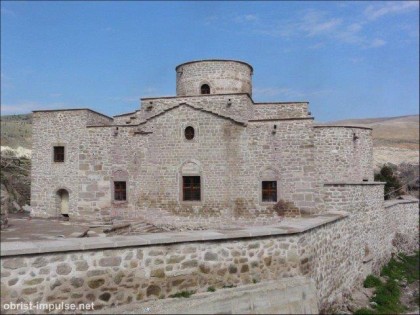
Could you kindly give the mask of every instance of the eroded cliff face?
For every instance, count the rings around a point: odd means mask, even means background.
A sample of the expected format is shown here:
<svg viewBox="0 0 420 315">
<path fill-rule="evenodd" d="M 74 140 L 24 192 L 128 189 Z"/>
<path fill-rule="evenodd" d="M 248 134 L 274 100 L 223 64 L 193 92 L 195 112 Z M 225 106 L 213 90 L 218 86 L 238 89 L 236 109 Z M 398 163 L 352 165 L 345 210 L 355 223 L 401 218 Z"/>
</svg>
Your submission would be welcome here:
<svg viewBox="0 0 420 315">
<path fill-rule="evenodd" d="M 0 192 L 1 194 L 1 209 L 0 224 L 0 228 L 3 229 L 7 227 L 8 227 L 8 211 L 9 195 L 7 191 L 5 186 L 2 183 Z"/>
<path fill-rule="evenodd" d="M 12 155 L 2 154 L 1 159 L 1 167 L 0 171 L 1 185 L 1 229 L 7 227 L 8 223 L 8 214 L 13 212 L 22 211 L 24 206 L 30 204 L 30 167 L 31 163 L 29 159 L 21 158 L 17 158 Z"/>
</svg>

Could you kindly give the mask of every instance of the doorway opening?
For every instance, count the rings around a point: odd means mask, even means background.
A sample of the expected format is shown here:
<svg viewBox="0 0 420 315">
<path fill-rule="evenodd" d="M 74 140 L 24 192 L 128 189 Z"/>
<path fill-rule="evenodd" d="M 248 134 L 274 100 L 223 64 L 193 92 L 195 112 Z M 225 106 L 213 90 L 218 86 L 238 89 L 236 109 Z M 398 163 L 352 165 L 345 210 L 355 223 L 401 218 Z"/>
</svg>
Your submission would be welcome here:
<svg viewBox="0 0 420 315">
<path fill-rule="evenodd" d="M 65 189 L 61 189 L 57 191 L 58 202 L 58 206 L 59 212 L 62 216 L 68 218 L 69 216 L 69 194 L 67 190 Z"/>
</svg>

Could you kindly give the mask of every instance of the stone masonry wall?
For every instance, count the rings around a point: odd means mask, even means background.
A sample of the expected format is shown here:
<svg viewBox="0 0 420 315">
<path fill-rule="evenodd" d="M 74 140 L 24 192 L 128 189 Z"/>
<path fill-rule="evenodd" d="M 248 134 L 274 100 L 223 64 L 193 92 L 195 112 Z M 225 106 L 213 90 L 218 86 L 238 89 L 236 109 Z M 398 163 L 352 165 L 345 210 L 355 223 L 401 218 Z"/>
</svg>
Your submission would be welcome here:
<svg viewBox="0 0 420 315">
<path fill-rule="evenodd" d="M 299 118 L 306 118 L 310 116 L 308 110 L 308 103 L 304 102 L 300 103 L 291 102 L 289 103 L 258 103 L 254 104 L 253 109 L 253 113 L 252 120 L 269 119 L 276 119 Z"/>
<path fill-rule="evenodd" d="M 315 165 L 318 171 L 319 179 L 324 182 L 351 181 L 359 182 L 365 179 L 373 182 L 373 153 L 372 130 L 368 128 L 333 126 L 314 126 Z"/>
<path fill-rule="evenodd" d="M 98 171 L 99 162 L 105 149 L 99 152 L 90 149 L 98 145 L 98 139 L 88 140 L 90 135 L 86 126 L 90 124 L 96 124 L 105 125 L 110 123 L 113 119 L 89 110 L 83 109 L 79 110 L 70 110 L 34 112 L 33 119 L 33 144 L 31 180 L 31 209 L 33 215 L 46 217 L 60 215 L 60 206 L 57 192 L 61 189 L 67 190 L 69 194 L 69 207 L 71 216 L 77 216 L 84 208 L 78 203 L 85 200 L 87 190 L 92 191 L 92 186 L 88 186 L 90 180 L 97 186 L 102 184 L 96 182 L 99 178 L 99 173 L 83 177 L 88 170 L 85 161 L 87 153 L 91 154 L 92 160 L 97 162 L 92 166 L 92 170 Z M 53 146 L 64 146 L 65 150 L 64 162 L 53 162 Z M 107 126 L 102 133 L 112 135 L 112 130 Z M 89 209 L 93 210 L 97 204 L 93 203 L 89 205 Z M 107 143 L 102 142 L 103 147 L 108 147 Z M 101 197 L 97 195 L 92 199 Z"/>
<path fill-rule="evenodd" d="M 311 132 L 312 120 L 286 120 L 284 121 L 272 121 L 250 122 L 247 128 L 248 138 L 248 143 L 246 147 L 248 159 L 239 165 L 241 175 L 244 180 L 238 184 L 238 189 L 246 189 L 244 195 L 248 196 L 246 203 L 256 200 L 256 208 L 261 202 L 261 189 L 259 185 L 262 180 L 269 180 L 266 174 L 271 173 L 271 178 L 275 178 L 278 182 L 278 200 L 292 201 L 302 212 L 311 213 L 317 212 L 318 191 L 316 189 L 316 173 L 313 164 L 313 136 Z M 248 187 L 251 183 L 253 187 Z"/>
<path fill-rule="evenodd" d="M 251 120 L 253 107 L 251 98 L 246 94 L 230 94 L 226 95 L 208 95 L 183 97 L 153 98 L 141 99 L 141 109 L 137 112 L 138 122 L 143 123 L 153 117 L 163 113 L 183 103 L 186 103 L 195 108 L 204 110 L 210 113 L 214 113 L 222 117 L 226 117 L 238 122 L 246 123 L 249 118 Z M 132 123 L 137 122 L 135 119 Z"/>
<path fill-rule="evenodd" d="M 193 95 L 197 95 L 201 94 L 200 87 L 204 84 L 208 84 L 210 87 L 210 94 L 216 94 L 239 93 L 247 93 L 252 96 L 252 68 L 248 65 L 244 63 L 235 61 L 202 61 L 198 62 L 195 62 L 183 64 L 177 67 L 176 90 L 178 96 Z"/>
<path fill-rule="evenodd" d="M 339 183 L 330 183 L 324 184 L 323 195 L 323 199 L 327 209 L 333 209 L 339 211 L 343 211 L 352 212 L 356 209 L 361 209 L 382 208 L 384 203 L 383 192 L 383 187 L 384 183 L 380 182 L 361 182 L 357 183 L 351 184 Z"/>
<path fill-rule="evenodd" d="M 87 120 L 86 125 L 109 125 L 113 123 L 113 119 L 112 118 L 93 111 L 89 111 L 91 110 L 87 111 Z"/>
<path fill-rule="evenodd" d="M 144 190 L 145 177 L 147 173 L 147 165 L 144 161 L 145 155 L 147 148 L 147 135 L 139 134 L 135 134 L 135 127 L 119 128 L 118 130 L 114 127 L 103 128 L 99 127 L 89 127 L 84 138 L 80 143 L 79 148 L 79 199 L 77 205 L 78 211 L 86 219 L 97 219 L 109 214 L 112 208 L 128 208 L 132 210 L 138 199 L 140 191 Z M 113 181 L 127 181 L 127 202 L 123 202 L 113 201 Z"/>
<path fill-rule="evenodd" d="M 84 111 L 73 111 L 40 113 L 39 123 L 34 124 L 36 151 L 34 155 L 34 182 L 41 187 L 42 193 L 34 189 L 34 216 L 53 216 L 59 214 L 56 192 L 61 188 L 66 189 L 70 196 L 70 217 L 81 214 L 84 219 L 97 219 L 102 210 L 108 211 L 112 208 L 123 208 L 135 213 L 135 209 L 164 209 L 178 214 L 243 216 L 272 213 L 273 202 L 261 202 L 261 180 L 274 180 L 278 181 L 278 199 L 292 201 L 304 212 L 315 213 L 319 193 L 316 187 L 316 174 L 313 164 L 313 139 L 311 119 L 273 121 L 253 121 L 246 127 L 233 116 L 242 112 L 233 108 L 247 106 L 245 101 L 250 99 L 244 94 L 232 100 L 232 113 L 208 111 L 212 105 L 226 102 L 225 96 L 217 96 L 200 99 L 199 107 L 183 104 L 170 107 L 162 116 L 159 111 L 139 125 L 105 125 L 111 122 L 107 117 Z M 202 201 L 193 203 L 182 201 L 181 183 L 183 175 L 201 175 L 202 181 Z M 65 163 L 54 163 L 44 157 L 52 154 L 55 134 L 62 134 L 61 143 L 66 146 Z M 113 181 L 127 181 L 127 202 L 113 202 Z M 190 141 L 185 139 L 184 130 L 188 125 L 195 128 L 195 138 Z M 159 108 L 165 105 L 172 106 L 174 99 L 159 100 Z"/>
<path fill-rule="evenodd" d="M 31 190 L 31 208 L 34 215 L 39 216 L 55 216 L 60 215 L 57 203 L 57 191 L 60 189 L 66 189 L 70 195 L 69 206 L 75 215 L 77 213 L 78 187 L 78 177 L 79 143 L 84 137 L 85 128 L 87 121 L 88 110 L 70 110 L 68 111 L 38 112 L 33 113 L 32 132 L 33 137 L 32 144 Z M 53 161 L 53 146 L 65 146 L 65 162 L 61 163 Z"/>
<path fill-rule="evenodd" d="M 405 233 L 408 244 L 405 248 L 411 251 L 418 249 L 418 203 L 404 203 L 385 208 L 374 205 L 362 208 L 356 203 L 349 217 L 332 223 L 319 226 L 301 234 L 281 235 L 269 235 L 247 239 L 204 240 L 187 243 L 144 245 L 102 250 L 94 250 L 94 242 L 83 251 L 51 253 L 1 257 L 1 281 L 2 303 L 27 301 L 76 303 L 95 302 L 96 307 L 122 304 L 154 298 L 161 298 L 185 290 L 206 291 L 208 286 L 219 288 L 225 285 L 238 285 L 305 275 L 315 280 L 320 308 L 325 309 L 348 298 L 348 294 L 353 287 L 362 283 L 364 277 L 371 272 L 378 272 L 380 267 L 390 258 L 391 252 L 399 250 L 393 243 L 396 233 Z M 377 186 L 364 186 L 364 194 L 375 200 L 381 192 Z M 149 236 L 159 239 L 159 234 Z"/>
</svg>

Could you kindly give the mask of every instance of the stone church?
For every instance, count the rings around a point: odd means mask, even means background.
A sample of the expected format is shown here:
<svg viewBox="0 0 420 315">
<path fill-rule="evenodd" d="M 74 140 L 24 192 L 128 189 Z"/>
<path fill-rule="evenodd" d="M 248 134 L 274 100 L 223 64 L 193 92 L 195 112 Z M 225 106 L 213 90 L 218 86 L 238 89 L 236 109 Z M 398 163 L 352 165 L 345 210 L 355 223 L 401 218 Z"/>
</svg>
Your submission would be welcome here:
<svg viewBox="0 0 420 315">
<path fill-rule="evenodd" d="M 202 60 L 183 63 L 176 67 L 176 96 L 142 98 L 140 108 L 132 112 L 110 117 L 89 109 L 37 110 L 33 112 L 33 133 L 31 207 L 34 215 L 48 217 L 64 215 L 73 218 L 93 218 L 101 209 L 121 208 L 135 213 L 137 209 L 162 209 L 173 213 L 217 216 L 264 215 L 270 212 L 279 200 L 291 202 L 305 215 L 326 211 L 325 190 L 329 184 L 340 188 L 340 183 L 370 184 L 373 180 L 372 138 L 371 129 L 352 126 L 316 125 L 308 107 L 308 102 L 272 102 L 258 103 L 252 99 L 252 66 L 242 61 L 226 60 Z"/>
</svg>

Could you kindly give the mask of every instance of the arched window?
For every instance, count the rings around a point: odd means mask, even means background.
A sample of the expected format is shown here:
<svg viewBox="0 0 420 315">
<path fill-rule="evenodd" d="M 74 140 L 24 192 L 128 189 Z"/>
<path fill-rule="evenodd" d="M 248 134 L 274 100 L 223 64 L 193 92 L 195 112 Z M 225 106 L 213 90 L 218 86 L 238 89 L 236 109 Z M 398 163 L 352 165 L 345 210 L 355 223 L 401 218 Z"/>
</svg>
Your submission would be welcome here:
<svg viewBox="0 0 420 315">
<path fill-rule="evenodd" d="M 190 161 L 184 162 L 180 169 L 181 183 L 180 181 L 181 186 L 180 193 L 180 200 L 187 202 L 202 202 L 202 194 L 203 180 L 201 176 L 201 169 L 200 165 L 198 161 Z"/>
<path fill-rule="evenodd" d="M 191 126 L 189 126 L 185 128 L 184 134 L 186 139 L 188 140 L 192 140 L 194 137 L 195 132 L 193 127 Z"/>
<path fill-rule="evenodd" d="M 261 182 L 261 197 L 260 201 L 263 202 L 277 202 L 278 200 L 278 171 L 270 167 L 266 167 L 261 170 L 259 175 Z"/>
<path fill-rule="evenodd" d="M 207 84 L 203 84 L 201 87 L 201 94 L 210 94 L 210 86 Z"/>
</svg>

